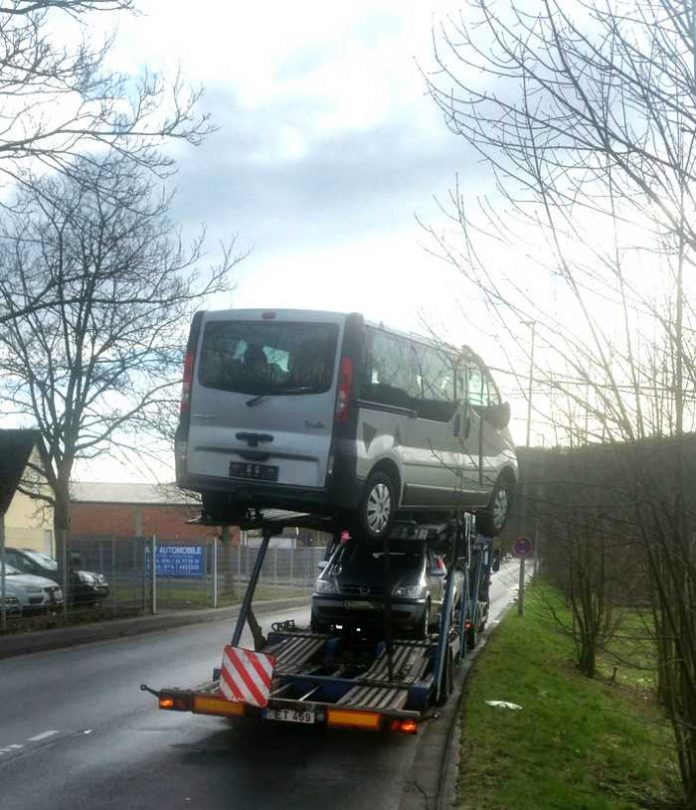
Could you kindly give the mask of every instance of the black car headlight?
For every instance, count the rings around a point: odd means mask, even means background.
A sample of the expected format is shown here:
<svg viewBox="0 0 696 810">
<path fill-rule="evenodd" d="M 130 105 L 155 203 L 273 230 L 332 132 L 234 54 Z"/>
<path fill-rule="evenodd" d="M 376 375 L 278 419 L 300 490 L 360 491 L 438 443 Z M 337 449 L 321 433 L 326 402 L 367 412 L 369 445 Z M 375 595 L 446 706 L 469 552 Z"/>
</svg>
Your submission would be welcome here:
<svg viewBox="0 0 696 810">
<path fill-rule="evenodd" d="M 397 587 L 393 592 L 393 596 L 411 599 L 422 599 L 426 594 L 426 586 L 419 584 L 414 585 L 408 585 Z"/>
</svg>

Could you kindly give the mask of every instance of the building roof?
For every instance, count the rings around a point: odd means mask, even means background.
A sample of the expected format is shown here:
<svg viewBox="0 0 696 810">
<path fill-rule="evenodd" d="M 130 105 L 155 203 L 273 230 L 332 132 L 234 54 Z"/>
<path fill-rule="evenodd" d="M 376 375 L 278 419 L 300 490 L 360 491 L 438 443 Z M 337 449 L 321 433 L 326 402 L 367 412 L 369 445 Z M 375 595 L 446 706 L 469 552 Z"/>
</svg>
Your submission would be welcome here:
<svg viewBox="0 0 696 810">
<path fill-rule="evenodd" d="M 191 505 L 196 503 L 196 499 L 189 494 L 185 493 L 173 484 L 153 484 L 144 482 L 132 483 L 88 482 L 70 482 L 71 502 L 86 503 L 113 503 L 147 505 Z"/>
<path fill-rule="evenodd" d="M 0 429 L 0 515 L 4 515 L 8 510 L 31 455 L 34 449 L 40 441 L 40 434 L 39 430 L 23 429 Z"/>
</svg>

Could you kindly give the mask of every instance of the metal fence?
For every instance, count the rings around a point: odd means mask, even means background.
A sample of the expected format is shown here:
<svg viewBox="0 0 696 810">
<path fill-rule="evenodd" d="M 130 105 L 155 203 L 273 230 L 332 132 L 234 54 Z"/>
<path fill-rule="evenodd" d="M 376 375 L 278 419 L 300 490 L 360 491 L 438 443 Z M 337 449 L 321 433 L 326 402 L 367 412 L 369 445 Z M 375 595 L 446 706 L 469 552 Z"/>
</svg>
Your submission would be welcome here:
<svg viewBox="0 0 696 810">
<path fill-rule="evenodd" d="M 234 545 L 207 538 L 192 542 L 159 538 L 124 538 L 110 537 L 69 538 L 68 555 L 74 568 L 103 575 L 110 587 L 107 598 L 96 598 L 94 606 L 86 600 L 70 609 L 110 611 L 115 614 L 139 614 L 175 608 L 207 608 L 224 606 L 242 599 L 258 550 L 254 543 Z M 321 546 L 275 547 L 271 546 L 264 561 L 255 599 L 270 599 L 309 595 L 318 571 L 318 563 L 324 558 L 325 548 Z M 281 538 L 277 543 L 288 542 Z"/>
</svg>

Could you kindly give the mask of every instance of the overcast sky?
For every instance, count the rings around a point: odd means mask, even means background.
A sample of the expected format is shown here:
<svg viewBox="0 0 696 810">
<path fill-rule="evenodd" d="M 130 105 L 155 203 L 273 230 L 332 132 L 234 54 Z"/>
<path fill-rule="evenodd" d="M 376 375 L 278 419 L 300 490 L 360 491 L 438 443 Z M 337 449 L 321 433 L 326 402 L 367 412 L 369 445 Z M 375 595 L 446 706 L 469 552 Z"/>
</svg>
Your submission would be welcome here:
<svg viewBox="0 0 696 810">
<path fill-rule="evenodd" d="M 202 108 L 211 113 L 219 129 L 202 147 L 181 149 L 176 216 L 187 227 L 207 225 L 211 247 L 236 232 L 240 250 L 252 252 L 239 268 L 235 295 L 217 302 L 222 306 L 296 306 L 356 310 L 403 328 L 414 327 L 420 311 L 432 318 L 449 312 L 458 279 L 419 247 L 427 240 L 416 221 L 416 215 L 431 224 L 443 219 L 432 198 L 445 198 L 457 172 L 465 173 L 469 184 L 476 185 L 477 165 L 461 141 L 449 132 L 433 102 L 428 98 L 418 66 L 432 67 L 431 25 L 458 8 L 453 1 L 358 0 L 349 4 L 299 0 L 290 4 L 265 2 L 224 4 L 216 0 L 199 0 L 194 5 L 176 0 L 142 1 L 142 16 L 120 19 L 114 65 L 133 72 L 135 59 L 172 75 L 180 62 L 188 82 L 206 87 Z M 454 339 L 466 341 L 466 329 L 458 328 Z"/>
<path fill-rule="evenodd" d="M 212 258 L 218 242 L 236 234 L 239 251 L 251 251 L 236 272 L 236 291 L 212 303 L 221 307 L 301 307 L 363 312 L 367 317 L 407 330 L 422 331 L 424 319 L 449 341 L 470 344 L 487 354 L 457 306 L 463 286 L 457 273 L 427 253 L 428 238 L 415 218 L 439 228 L 446 221 L 434 198 L 445 200 L 458 172 L 470 194 L 484 189 L 487 175 L 461 139 L 450 133 L 426 90 L 421 71 L 433 67 L 432 28 L 449 13 L 458 14 L 458 4 L 449 0 L 356 0 L 346 5 L 308 0 L 225 4 L 217 0 L 142 0 L 140 17 L 120 17 L 110 66 L 132 73 L 146 66 L 172 76 L 180 64 L 187 82 L 206 87 L 202 105 L 220 129 L 199 147 L 178 147 L 179 168 L 175 214 L 188 234 L 205 224 Z"/>
</svg>

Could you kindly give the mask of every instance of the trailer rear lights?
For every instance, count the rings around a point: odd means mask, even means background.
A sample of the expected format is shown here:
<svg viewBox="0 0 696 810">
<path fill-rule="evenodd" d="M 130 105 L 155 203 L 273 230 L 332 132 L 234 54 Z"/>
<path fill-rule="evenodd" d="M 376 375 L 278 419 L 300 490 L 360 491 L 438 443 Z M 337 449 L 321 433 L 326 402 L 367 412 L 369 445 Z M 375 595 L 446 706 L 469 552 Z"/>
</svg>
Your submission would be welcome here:
<svg viewBox="0 0 696 810">
<path fill-rule="evenodd" d="M 327 711 L 327 725 L 332 727 L 356 728 L 379 731 L 382 724 L 382 717 L 380 713 L 363 711 L 343 710 L 329 708 Z"/>
<path fill-rule="evenodd" d="M 159 708 L 161 709 L 179 711 L 189 711 L 191 708 L 191 703 L 188 697 L 189 696 L 165 694 L 159 697 Z"/>
<path fill-rule="evenodd" d="M 408 734 L 417 734 L 418 729 L 418 725 L 416 721 L 412 719 L 393 719 L 390 725 L 390 730 L 396 732 Z"/>
<path fill-rule="evenodd" d="M 200 695 L 194 696 L 193 713 L 233 716 L 240 716 L 244 715 L 244 703 L 236 703 L 219 697 Z"/>
</svg>

